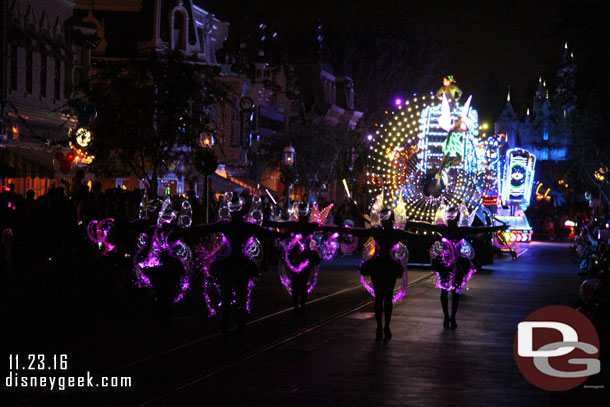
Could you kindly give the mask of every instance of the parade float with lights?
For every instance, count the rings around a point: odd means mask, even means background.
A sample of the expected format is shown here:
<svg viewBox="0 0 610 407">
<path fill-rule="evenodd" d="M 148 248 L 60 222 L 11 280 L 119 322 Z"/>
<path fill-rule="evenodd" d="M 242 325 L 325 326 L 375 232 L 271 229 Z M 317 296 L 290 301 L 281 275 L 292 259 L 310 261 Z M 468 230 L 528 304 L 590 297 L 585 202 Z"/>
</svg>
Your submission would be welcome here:
<svg viewBox="0 0 610 407">
<path fill-rule="evenodd" d="M 527 242 L 531 241 L 532 229 L 524 212 L 530 204 L 530 198 L 532 194 L 536 157 L 531 153 L 526 150 L 519 148 L 514 148 L 507 151 L 499 180 L 500 204 L 496 216 L 497 219 L 509 225 L 509 229 L 504 232 L 505 238 L 512 242 Z"/>
<path fill-rule="evenodd" d="M 533 189 L 536 159 L 535 155 L 522 148 L 513 148 L 506 150 L 507 138 L 506 134 L 494 135 L 488 137 L 485 143 L 486 149 L 486 161 L 483 179 L 482 200 L 484 205 L 494 212 L 496 219 L 509 225 L 508 230 L 498 233 L 497 245 L 502 248 L 506 248 L 517 242 L 531 242 L 532 230 L 524 211 L 529 207 Z"/>
<path fill-rule="evenodd" d="M 450 208 L 458 208 L 462 218 L 471 220 L 478 225 L 488 226 L 498 223 L 495 219 L 508 223 L 510 227 L 507 237 L 508 241 L 530 241 L 531 229 L 523 212 L 529 204 L 534 175 L 535 157 L 523 149 L 513 149 L 504 153 L 501 148 L 501 136 L 488 136 L 479 131 L 478 112 L 471 105 L 471 97 L 467 98 L 464 104 L 459 103 L 462 93 L 450 75 L 443 79 L 444 85 L 437 92 L 424 95 L 415 95 L 408 100 L 396 99 L 394 109 L 386 111 L 386 118 L 382 123 L 376 124 L 375 134 L 370 137 L 369 167 L 367 173 L 369 193 L 376 197 L 373 206 L 393 208 L 397 225 L 408 220 L 435 224 L 442 212 Z M 482 264 L 492 262 L 491 238 L 483 245 Z"/>
</svg>

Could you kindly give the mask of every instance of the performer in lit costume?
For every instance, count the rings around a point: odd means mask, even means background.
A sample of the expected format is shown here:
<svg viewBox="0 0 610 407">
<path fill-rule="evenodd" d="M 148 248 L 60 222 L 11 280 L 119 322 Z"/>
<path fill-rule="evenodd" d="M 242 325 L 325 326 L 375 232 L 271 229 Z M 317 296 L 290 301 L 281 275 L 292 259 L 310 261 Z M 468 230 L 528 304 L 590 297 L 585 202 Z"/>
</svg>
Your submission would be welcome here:
<svg viewBox="0 0 610 407">
<path fill-rule="evenodd" d="M 381 227 L 374 227 L 369 229 L 338 227 L 331 228 L 342 233 L 365 237 L 373 237 L 375 244 L 373 254 L 360 265 L 360 272 L 362 276 L 370 276 L 373 286 L 372 293 L 375 298 L 374 308 L 377 325 L 376 336 L 377 341 L 384 337 L 389 340 L 392 336 L 390 324 L 393 308 L 393 303 L 403 298 L 406 292 L 407 280 L 406 264 L 408 257 L 408 252 L 405 245 L 401 242 L 414 237 L 411 233 L 398 229 L 394 229 L 394 212 L 390 209 L 383 209 L 378 214 Z M 403 278 L 398 293 L 394 294 L 394 287 L 398 277 Z M 381 325 L 385 314 L 385 326 Z M 372 214 L 371 219 L 376 215 Z M 361 280 L 365 284 L 364 279 Z"/>
<path fill-rule="evenodd" d="M 223 260 L 212 260 L 209 274 L 218 280 L 221 294 L 222 330 L 225 335 L 228 327 L 231 304 L 234 300 L 238 315 L 238 341 L 242 337 L 245 327 L 245 322 L 248 304 L 249 292 L 253 285 L 253 279 L 259 275 L 259 269 L 249 253 L 253 244 L 258 245 L 257 252 L 261 251 L 260 244 L 254 240 L 255 237 L 284 238 L 289 236 L 288 234 L 271 231 L 252 222 L 246 221 L 242 215 L 244 200 L 233 193 L 228 203 L 228 208 L 231 218 L 227 220 L 221 220 L 215 223 L 198 225 L 177 232 L 195 245 L 204 234 L 222 233 L 229 245 L 230 253 Z"/>
<path fill-rule="evenodd" d="M 493 232 L 506 229 L 507 225 L 488 227 L 471 227 L 475 213 L 469 214 L 463 205 L 448 211 L 444 205 L 439 208 L 436 225 L 422 222 L 414 222 L 408 221 L 404 224 L 406 229 L 415 229 L 436 232 L 443 238 L 439 241 L 435 242 L 429 250 L 431 265 L 437 274 L 436 287 L 441 289 L 441 301 L 444 317 L 443 327 L 453 329 L 457 328 L 456 317 L 461 292 L 476 270 L 472 261 L 475 255 L 474 250 L 470 244 L 465 238 L 470 235 Z M 452 309 L 450 315 L 448 308 L 448 291 L 452 291 Z"/>
<path fill-rule="evenodd" d="M 179 209 L 174 209 L 168 194 L 162 202 L 156 202 L 149 208 L 149 202 L 145 194 L 142 200 L 140 218 L 133 221 L 116 221 L 110 218 L 90 221 L 87 228 L 88 237 L 102 250 L 105 256 L 115 252 L 116 260 L 129 258 L 133 258 L 133 263 L 136 285 L 149 290 L 156 302 L 161 323 L 168 326 L 170 321 L 171 305 L 180 301 L 197 275 L 197 271 L 191 267 L 191 251 L 188 245 L 177 238 L 178 234 L 173 232 L 191 225 L 192 212 L 189 202 L 185 200 L 176 202 Z M 130 253 L 134 245 L 135 240 L 136 253 Z"/>
<path fill-rule="evenodd" d="M 308 202 L 301 202 L 293 207 L 293 214 L 288 222 L 278 222 L 264 221 L 263 226 L 281 229 L 296 235 L 284 248 L 284 255 L 280 262 L 280 279 L 291 295 L 293 300 L 293 317 L 305 317 L 305 308 L 308 293 L 313 291 L 317 282 L 319 267 L 322 259 L 329 260 L 334 255 L 337 248 L 336 233 L 322 243 L 322 251 L 318 246 L 314 237 L 314 232 L 327 230 L 327 228 L 319 225 L 324 223 L 334 204 L 329 205 L 320 212 L 316 203 L 312 204 L 314 208 L 310 211 Z"/>
</svg>

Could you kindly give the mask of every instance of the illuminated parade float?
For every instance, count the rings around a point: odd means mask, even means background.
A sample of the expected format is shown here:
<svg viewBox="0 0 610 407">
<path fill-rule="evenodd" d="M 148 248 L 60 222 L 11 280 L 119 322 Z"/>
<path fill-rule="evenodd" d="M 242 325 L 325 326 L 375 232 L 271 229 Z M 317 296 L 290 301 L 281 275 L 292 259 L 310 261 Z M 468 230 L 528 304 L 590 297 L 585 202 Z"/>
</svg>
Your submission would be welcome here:
<svg viewBox="0 0 610 407">
<path fill-rule="evenodd" d="M 460 207 L 469 214 L 477 211 L 482 204 L 480 191 L 485 160 L 485 145 L 479 136 L 477 111 L 470 106 L 470 97 L 463 106 L 458 103 L 462 92 L 445 77 L 446 84 L 435 94 L 414 97 L 404 102 L 397 99 L 395 111 L 388 112 L 385 122 L 380 125 L 371 149 L 369 172 L 369 192 L 382 197 L 384 206 L 389 206 L 399 213 L 395 222 L 400 223 L 405 219 L 433 223 L 438 212 L 443 206 Z M 452 140 L 447 142 L 448 134 Z"/>
<path fill-rule="evenodd" d="M 405 101 L 396 98 L 394 110 L 386 111 L 386 119 L 378 126 L 370 148 L 368 175 L 369 192 L 377 197 L 372 209 L 393 208 L 397 225 L 408 220 L 436 224 L 450 208 L 456 208 L 460 213 L 461 226 L 470 226 L 474 223 L 487 226 L 504 222 L 510 226 L 503 236 L 509 244 L 516 241 L 527 242 L 531 237 L 531 229 L 523 212 L 529 205 L 534 176 L 535 156 L 525 150 L 516 148 L 503 152 L 502 136 L 493 135 L 489 136 L 479 132 L 478 111 L 470 105 L 471 97 L 460 103 L 461 91 L 451 76 L 443 78 L 444 85 L 435 93 L 416 95 Z"/>
<path fill-rule="evenodd" d="M 506 238 L 513 242 L 529 242 L 531 239 L 532 229 L 524 212 L 530 204 L 530 198 L 532 194 L 536 157 L 531 153 L 526 150 L 518 148 L 507 150 L 501 176 L 499 179 L 500 203 L 496 217 L 499 220 L 509 225 L 509 229 L 504 232 Z"/>
<path fill-rule="evenodd" d="M 499 245 L 506 246 L 516 242 L 531 242 L 532 229 L 524 212 L 530 204 L 534 180 L 536 159 L 535 155 L 522 148 L 512 148 L 505 151 L 507 136 L 503 134 L 490 136 L 486 141 L 486 159 L 485 172 L 483 178 L 483 188 L 481 192 L 484 205 L 496 214 L 496 219 L 510 226 L 501 235 Z"/>
</svg>

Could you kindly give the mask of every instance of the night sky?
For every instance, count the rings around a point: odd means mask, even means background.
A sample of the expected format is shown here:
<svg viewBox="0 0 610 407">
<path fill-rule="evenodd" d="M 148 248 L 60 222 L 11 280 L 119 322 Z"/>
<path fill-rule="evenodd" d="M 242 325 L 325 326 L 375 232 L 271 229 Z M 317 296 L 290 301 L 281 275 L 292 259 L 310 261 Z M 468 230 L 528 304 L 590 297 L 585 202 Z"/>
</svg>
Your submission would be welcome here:
<svg viewBox="0 0 610 407">
<path fill-rule="evenodd" d="M 204 5 L 220 18 L 230 22 L 234 28 L 243 27 L 259 21 L 275 25 L 282 34 L 303 39 L 303 45 L 315 34 L 316 22 L 320 21 L 327 27 L 338 28 L 345 37 L 358 26 L 385 26 L 399 35 L 415 25 L 429 32 L 434 46 L 446 55 L 445 61 L 435 74 L 438 78 L 438 86 L 420 91 L 436 90 L 445 74 L 453 74 L 465 94 L 473 94 L 473 105 L 479 109 L 483 119 L 494 120 L 504 106 L 508 86 L 511 85 L 511 100 L 518 115 L 523 117 L 532 100 L 540 75 L 546 80 L 551 94 L 555 86 L 555 76 L 561 62 L 565 40 L 574 52 L 580 76 L 593 75 L 586 69 L 600 65 L 593 60 L 600 57 L 596 49 L 600 44 L 592 44 L 603 32 L 608 9 L 607 2 L 558 0 L 551 1 L 511 0 L 486 1 L 464 0 L 457 1 L 439 0 L 418 1 L 390 0 L 383 2 L 359 1 L 328 1 L 315 6 L 306 2 L 279 1 L 275 0 L 261 2 L 213 0 Z M 607 50 L 601 57 L 607 62 Z"/>
</svg>

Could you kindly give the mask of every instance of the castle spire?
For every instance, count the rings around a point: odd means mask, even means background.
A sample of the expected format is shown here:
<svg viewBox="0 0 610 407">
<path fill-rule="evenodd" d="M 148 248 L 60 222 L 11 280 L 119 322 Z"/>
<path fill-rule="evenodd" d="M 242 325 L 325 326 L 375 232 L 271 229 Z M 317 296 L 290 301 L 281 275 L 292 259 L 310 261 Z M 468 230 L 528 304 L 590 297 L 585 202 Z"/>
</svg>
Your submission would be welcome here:
<svg viewBox="0 0 610 407">
<path fill-rule="evenodd" d="M 570 52 L 568 48 L 568 45 L 567 40 L 564 45 L 564 51 L 562 59 L 562 65 L 564 66 L 568 65 L 572 62 L 573 56 L 573 52 Z"/>
</svg>

